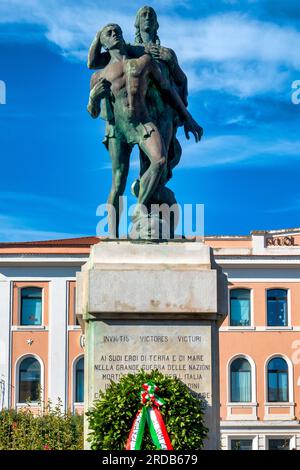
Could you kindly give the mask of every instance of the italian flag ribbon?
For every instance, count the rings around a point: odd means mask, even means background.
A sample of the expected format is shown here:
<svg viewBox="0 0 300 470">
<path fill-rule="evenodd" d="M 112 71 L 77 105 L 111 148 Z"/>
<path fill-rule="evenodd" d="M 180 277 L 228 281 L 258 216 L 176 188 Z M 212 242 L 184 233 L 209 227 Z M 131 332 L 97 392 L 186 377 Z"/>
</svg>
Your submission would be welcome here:
<svg viewBox="0 0 300 470">
<path fill-rule="evenodd" d="M 140 450 L 141 448 L 146 421 L 149 427 L 151 438 L 157 449 L 166 450 L 173 450 L 164 421 L 160 412 L 159 407 L 165 403 L 164 400 L 160 399 L 155 392 L 159 389 L 154 383 L 149 381 L 145 384 L 143 384 L 141 394 L 141 402 L 143 406 L 137 413 L 134 420 L 126 445 L 126 450 Z"/>
</svg>

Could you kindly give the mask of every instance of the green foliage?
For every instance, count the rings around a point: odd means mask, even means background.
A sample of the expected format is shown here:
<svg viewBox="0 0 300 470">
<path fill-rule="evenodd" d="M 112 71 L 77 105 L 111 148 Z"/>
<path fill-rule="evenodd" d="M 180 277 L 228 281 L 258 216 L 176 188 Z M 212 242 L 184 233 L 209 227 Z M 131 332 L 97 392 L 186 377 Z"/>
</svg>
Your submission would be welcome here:
<svg viewBox="0 0 300 470">
<path fill-rule="evenodd" d="M 0 450 L 78 450 L 83 449 L 83 416 L 76 414 L 74 415 L 69 411 L 65 413 L 61 411 L 61 403 L 54 407 L 49 402 L 40 414 L 34 414 L 29 405 L 19 411 L 12 409 L 0 411 Z"/>
<path fill-rule="evenodd" d="M 89 439 L 92 450 L 124 450 L 129 433 L 135 416 L 141 406 L 140 399 L 140 393 L 143 384 L 151 380 L 160 388 L 156 394 L 166 402 L 160 409 L 174 450 L 200 450 L 203 446 L 203 441 L 208 432 L 203 423 L 203 415 L 204 403 L 192 395 L 187 386 L 177 378 L 167 376 L 156 370 L 148 374 L 142 370 L 136 375 L 130 374 L 123 376 L 118 383 L 112 382 L 105 393 L 100 391 L 100 397 L 94 404 L 87 414 L 90 430 Z M 155 450 L 146 425 L 142 449 Z"/>
</svg>

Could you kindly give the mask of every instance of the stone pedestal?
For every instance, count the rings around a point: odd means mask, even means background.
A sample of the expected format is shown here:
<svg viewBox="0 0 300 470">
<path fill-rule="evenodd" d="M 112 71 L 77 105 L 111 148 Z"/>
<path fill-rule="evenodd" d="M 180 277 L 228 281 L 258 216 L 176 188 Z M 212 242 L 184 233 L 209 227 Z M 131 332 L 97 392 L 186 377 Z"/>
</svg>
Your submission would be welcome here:
<svg viewBox="0 0 300 470">
<path fill-rule="evenodd" d="M 227 312 L 227 279 L 215 262 L 210 247 L 198 242 L 180 240 L 164 243 L 135 243 L 127 241 L 107 241 L 101 242 L 93 247 L 89 260 L 83 267 L 77 278 L 77 314 L 85 334 L 85 411 L 89 408 L 98 396 L 99 389 L 105 390 L 111 379 L 117 381 L 122 374 L 137 372 L 140 367 L 147 370 L 157 369 L 167 374 L 176 375 L 186 383 L 194 393 L 206 400 L 206 424 L 209 429 L 209 435 L 206 444 L 206 449 L 219 449 L 219 366 L 218 329 Z"/>
</svg>

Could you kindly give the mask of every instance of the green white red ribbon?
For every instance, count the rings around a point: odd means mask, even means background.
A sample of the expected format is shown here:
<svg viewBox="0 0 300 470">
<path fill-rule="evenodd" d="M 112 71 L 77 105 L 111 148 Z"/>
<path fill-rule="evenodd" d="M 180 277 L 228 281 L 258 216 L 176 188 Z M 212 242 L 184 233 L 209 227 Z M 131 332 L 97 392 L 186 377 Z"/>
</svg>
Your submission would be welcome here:
<svg viewBox="0 0 300 470">
<path fill-rule="evenodd" d="M 126 445 L 126 450 L 140 450 L 141 448 L 144 432 L 146 422 L 148 424 L 152 440 L 157 449 L 168 450 L 173 450 L 164 421 L 160 412 L 159 407 L 165 403 L 154 393 L 159 389 L 154 383 L 149 381 L 149 382 L 142 385 L 143 389 L 141 392 L 141 402 L 143 406 L 137 413 L 132 426 Z"/>
</svg>

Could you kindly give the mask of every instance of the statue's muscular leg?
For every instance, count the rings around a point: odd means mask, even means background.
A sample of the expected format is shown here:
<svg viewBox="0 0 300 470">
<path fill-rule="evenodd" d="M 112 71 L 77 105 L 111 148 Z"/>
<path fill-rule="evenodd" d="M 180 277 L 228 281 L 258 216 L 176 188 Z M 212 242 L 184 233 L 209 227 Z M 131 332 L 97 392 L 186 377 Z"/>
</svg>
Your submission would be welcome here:
<svg viewBox="0 0 300 470">
<path fill-rule="evenodd" d="M 173 133 L 173 120 L 167 119 L 164 120 L 162 119 L 159 126 L 159 131 L 163 140 L 166 151 L 167 158 L 169 156 L 169 150 L 172 139 Z M 142 177 L 145 172 L 146 172 L 150 165 L 150 162 L 148 157 L 144 151 L 140 150 L 140 172 L 139 181 Z M 163 173 L 160 179 L 160 184 L 164 184 L 168 174 L 168 167 L 169 163 L 167 162 Z"/>
<path fill-rule="evenodd" d="M 108 200 L 108 220 L 110 236 L 115 238 L 119 238 L 119 222 L 123 208 L 120 205 L 120 198 L 124 193 L 128 176 L 130 155 L 132 150 L 132 146 L 115 138 L 110 138 L 108 144 L 109 153 L 112 161 L 112 185 Z M 114 210 L 110 210 L 111 206 L 113 206 Z"/>
<path fill-rule="evenodd" d="M 140 181 L 140 186 L 138 202 L 140 204 L 147 205 L 150 199 L 158 184 L 160 177 L 164 170 L 166 165 L 166 154 L 165 147 L 160 134 L 157 129 L 151 133 L 151 136 L 139 143 L 142 151 L 146 154 L 150 161 L 150 165 L 143 175 Z"/>
</svg>

